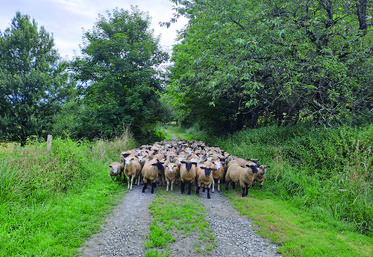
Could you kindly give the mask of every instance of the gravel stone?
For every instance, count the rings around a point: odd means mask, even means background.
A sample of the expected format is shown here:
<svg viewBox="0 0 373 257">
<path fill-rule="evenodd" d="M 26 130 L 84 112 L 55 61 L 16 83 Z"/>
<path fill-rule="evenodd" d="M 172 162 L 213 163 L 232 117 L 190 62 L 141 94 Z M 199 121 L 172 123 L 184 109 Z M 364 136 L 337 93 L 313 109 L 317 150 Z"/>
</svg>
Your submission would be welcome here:
<svg viewBox="0 0 373 257">
<path fill-rule="evenodd" d="M 132 191 L 127 192 L 122 201 L 115 209 L 111 215 L 107 218 L 106 222 L 103 226 L 102 231 L 92 236 L 90 240 L 86 242 L 86 246 L 82 247 L 81 250 L 83 256 L 92 257 L 132 256 L 145 256 L 146 251 L 144 245 L 146 238 L 150 231 L 149 228 L 152 222 L 152 217 L 149 213 L 148 207 L 153 201 L 155 194 L 151 194 L 149 189 L 144 193 L 142 193 L 142 186 L 134 186 Z"/>
<path fill-rule="evenodd" d="M 211 199 L 207 199 L 202 193 L 200 200 L 204 205 L 208 213 L 208 217 L 207 218 L 210 223 L 210 227 L 212 230 L 215 237 L 215 242 L 217 246 L 214 250 L 214 257 L 221 257 L 232 256 L 239 257 L 277 257 L 281 255 L 276 252 L 278 247 L 277 245 L 272 243 L 267 239 L 262 237 L 255 233 L 251 221 L 246 217 L 239 215 L 238 211 L 232 207 L 230 201 L 226 197 L 222 196 L 219 192 L 215 191 L 215 193 L 211 194 Z"/>
<path fill-rule="evenodd" d="M 153 218 L 149 213 L 149 205 L 154 201 L 155 194 L 151 194 L 149 189 L 144 193 L 141 192 L 143 186 L 134 186 L 132 191 L 127 192 L 122 201 L 108 218 L 102 228 L 102 231 L 94 235 L 81 249 L 82 256 L 93 257 L 131 256 L 137 256 L 141 257 L 145 256 L 146 251 L 144 244 L 150 231 L 149 228 L 152 223 Z M 249 219 L 243 216 L 239 216 L 238 211 L 233 208 L 229 200 L 216 191 L 211 194 L 211 199 L 207 199 L 204 193 L 200 194 L 199 199 L 203 204 L 207 212 L 207 219 L 215 237 L 215 242 L 217 246 L 207 256 L 224 257 L 232 256 L 239 257 L 277 257 L 282 255 L 276 253 L 278 246 L 272 243 L 267 239 L 257 235 L 253 229 L 253 225 Z M 200 255 L 194 249 L 193 237 L 189 237 L 174 243 L 171 247 L 170 256 L 184 257 L 187 256 L 195 257 Z M 188 197 L 186 194 L 181 196 Z"/>
</svg>

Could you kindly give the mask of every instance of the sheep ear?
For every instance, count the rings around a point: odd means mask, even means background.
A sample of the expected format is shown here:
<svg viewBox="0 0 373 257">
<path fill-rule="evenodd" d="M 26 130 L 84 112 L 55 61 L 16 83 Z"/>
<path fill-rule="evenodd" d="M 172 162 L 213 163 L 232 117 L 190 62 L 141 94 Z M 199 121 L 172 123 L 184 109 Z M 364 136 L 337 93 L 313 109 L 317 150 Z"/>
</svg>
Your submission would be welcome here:
<svg viewBox="0 0 373 257">
<path fill-rule="evenodd" d="M 112 165 L 109 165 L 109 168 L 112 168 Z"/>
</svg>

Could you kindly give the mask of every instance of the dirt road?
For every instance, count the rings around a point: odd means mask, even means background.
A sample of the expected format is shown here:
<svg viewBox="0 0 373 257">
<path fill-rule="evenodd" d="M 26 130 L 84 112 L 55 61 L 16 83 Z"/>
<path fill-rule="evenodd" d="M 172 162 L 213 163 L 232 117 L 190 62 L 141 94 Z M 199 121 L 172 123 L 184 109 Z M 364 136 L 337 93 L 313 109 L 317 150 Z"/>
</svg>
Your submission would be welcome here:
<svg viewBox="0 0 373 257">
<path fill-rule="evenodd" d="M 133 190 L 126 193 L 122 201 L 107 219 L 107 223 L 103 225 L 102 232 L 96 234 L 81 248 L 82 256 L 94 257 L 99 256 L 105 257 L 114 256 L 145 256 L 146 250 L 144 245 L 152 220 L 148 207 L 152 202 L 156 195 L 149 192 L 141 193 L 142 186 L 134 186 Z M 233 209 L 228 199 L 217 192 L 215 192 L 210 200 L 201 195 L 199 199 L 205 207 L 207 214 L 207 218 L 215 237 L 215 242 L 218 246 L 208 255 L 217 257 L 232 256 L 240 257 L 249 256 L 281 256 L 276 253 L 277 246 L 256 234 L 253 229 L 250 221 L 245 217 L 239 216 L 237 211 Z M 194 244 L 192 236 L 191 238 L 185 238 L 172 244 L 170 256 L 177 256 L 179 257 L 190 256 L 194 257 L 200 255 L 192 248 Z M 175 194 L 180 194 L 177 190 Z M 181 197 L 187 197 L 185 194 Z"/>
</svg>

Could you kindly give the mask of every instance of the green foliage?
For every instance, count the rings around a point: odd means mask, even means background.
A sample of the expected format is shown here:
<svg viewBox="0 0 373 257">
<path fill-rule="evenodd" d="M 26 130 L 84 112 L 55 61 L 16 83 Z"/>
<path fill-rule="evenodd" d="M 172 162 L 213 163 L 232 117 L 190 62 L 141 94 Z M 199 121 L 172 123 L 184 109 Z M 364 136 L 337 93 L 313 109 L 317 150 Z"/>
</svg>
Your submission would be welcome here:
<svg viewBox="0 0 373 257">
<path fill-rule="evenodd" d="M 36 135 L 45 138 L 51 129 L 53 115 L 61 109 L 61 105 L 67 100 L 74 82 L 68 82 L 68 75 L 66 72 L 66 63 L 60 61 L 60 57 L 54 47 L 53 39 L 43 26 L 38 29 L 36 21 L 30 21 L 30 17 L 17 12 L 11 23 L 10 27 L 0 34 L 0 139 L 20 142 L 23 146 L 29 136 Z"/>
<path fill-rule="evenodd" d="M 269 124 L 286 125 L 305 120 L 312 120 L 316 123 L 329 125 L 340 124 L 348 117 L 355 121 L 359 116 L 372 116 L 372 53 L 371 48 L 373 37 L 371 24 L 363 26 L 364 21 L 373 15 L 373 6 L 369 3 L 359 5 L 356 1 L 241 1 L 197 1 L 193 2 L 173 0 L 177 5 L 177 15 L 183 15 L 189 18 L 188 26 L 180 34 L 181 44 L 175 45 L 172 60 L 174 64 L 170 69 L 170 83 L 167 93 L 174 98 L 174 103 L 179 113 L 178 118 L 188 126 L 196 122 L 205 127 L 207 131 L 215 134 L 238 131 L 245 126 L 252 127 Z M 365 13 L 363 19 L 360 13 Z"/>
<path fill-rule="evenodd" d="M 84 33 L 84 39 L 82 51 L 83 56 L 75 59 L 70 66 L 80 83 L 82 97 L 79 101 L 80 107 L 75 104 L 71 104 L 71 108 L 77 108 L 76 120 L 70 127 L 68 122 L 70 118 L 68 114 L 70 108 L 66 109 L 66 120 L 64 124 L 67 130 L 78 138 L 84 137 L 91 139 L 100 134 L 109 138 L 115 135 L 124 126 L 130 126 L 135 136 L 148 133 L 150 127 L 157 123 L 160 119 L 157 114 L 162 112 L 158 94 L 161 89 L 161 82 L 155 68 L 164 61 L 168 59 L 168 54 L 160 50 L 159 39 L 153 37 L 153 32 L 149 30 L 150 17 L 133 6 L 130 11 L 116 8 L 112 12 L 108 11 L 106 17 L 101 14 L 94 28 Z"/>
<path fill-rule="evenodd" d="M 285 200 L 290 200 L 300 208 L 305 209 L 311 213 L 315 219 L 325 221 L 332 218 L 340 222 L 344 222 L 350 226 L 352 230 L 368 235 L 373 235 L 373 193 L 372 189 L 373 161 L 372 149 L 373 143 L 373 125 L 369 123 L 358 127 L 320 128 L 304 125 L 278 128 L 274 126 L 253 130 L 247 129 L 226 138 L 214 140 L 214 144 L 218 144 L 223 149 L 232 154 L 246 158 L 260 158 L 260 163 L 272 165 L 268 172 L 264 190 L 269 191 Z"/>
<path fill-rule="evenodd" d="M 0 226 L 0 256 L 76 256 L 80 247 L 91 235 L 99 230 L 106 214 L 118 203 L 123 195 L 123 186 L 121 182 L 114 183 L 109 176 L 108 164 L 119 159 L 119 152 L 136 147 L 135 143 L 129 134 L 124 134 L 114 142 L 100 141 L 94 143 L 82 142 L 75 142 L 69 139 L 63 140 L 57 138 L 52 141 L 52 150 L 48 153 L 45 143 L 33 143 L 24 147 L 15 146 L 9 150 L 1 150 L 0 155 L 0 214 L 1 219 Z"/>
</svg>

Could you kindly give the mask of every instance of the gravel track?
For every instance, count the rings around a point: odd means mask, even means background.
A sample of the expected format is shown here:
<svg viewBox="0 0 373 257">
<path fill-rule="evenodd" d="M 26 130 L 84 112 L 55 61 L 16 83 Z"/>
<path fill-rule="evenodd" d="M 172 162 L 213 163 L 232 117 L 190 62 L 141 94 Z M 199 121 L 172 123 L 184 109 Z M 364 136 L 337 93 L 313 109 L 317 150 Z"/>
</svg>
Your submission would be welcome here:
<svg viewBox="0 0 373 257">
<path fill-rule="evenodd" d="M 134 186 L 133 190 L 126 193 L 122 201 L 108 218 L 106 224 L 103 225 L 102 232 L 96 234 L 81 248 L 82 256 L 94 257 L 125 256 L 145 256 L 146 250 L 144 246 L 144 242 L 149 234 L 149 228 L 152 222 L 152 217 L 149 213 L 149 206 L 152 202 L 156 194 L 150 194 L 149 189 L 144 193 L 141 192 L 143 186 Z M 207 218 L 214 235 L 217 246 L 208 256 L 223 257 L 227 256 L 244 257 L 248 256 L 259 257 L 272 257 L 282 256 L 276 253 L 277 246 L 266 239 L 261 237 L 255 233 L 252 227 L 251 221 L 245 217 L 239 215 L 237 210 L 233 209 L 229 200 L 216 191 L 211 195 L 211 199 L 207 199 L 205 193 L 201 193 L 199 197 L 207 212 Z M 194 257 L 198 255 L 193 248 L 194 247 L 193 238 L 186 238 L 172 244 L 171 249 L 170 256 L 176 256 L 180 257 L 189 256 Z M 181 197 L 188 197 L 186 194 Z M 175 190 L 180 190 L 177 186 Z"/>
<path fill-rule="evenodd" d="M 215 237 L 215 242 L 217 246 L 214 250 L 214 257 L 221 257 L 232 256 L 239 257 L 267 257 L 282 256 L 276 253 L 278 246 L 272 243 L 267 239 L 263 238 L 254 232 L 253 227 L 250 220 L 244 216 L 240 216 L 237 210 L 233 209 L 229 200 L 216 191 L 211 195 L 211 199 L 207 199 L 206 197 L 200 197 L 200 199 L 207 211 L 208 215 L 207 219 L 209 220 L 211 228 Z"/>
<path fill-rule="evenodd" d="M 152 217 L 149 213 L 148 207 L 152 202 L 156 194 L 150 194 L 149 189 L 144 193 L 142 193 L 142 186 L 134 186 L 132 191 L 127 192 L 122 201 L 115 209 L 112 214 L 108 217 L 105 225 L 103 225 L 102 232 L 95 234 L 86 244 L 81 250 L 84 256 L 92 257 L 131 256 L 145 256 L 145 251 L 144 242 L 150 231 L 149 228 L 152 222 Z"/>
</svg>

